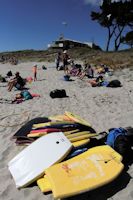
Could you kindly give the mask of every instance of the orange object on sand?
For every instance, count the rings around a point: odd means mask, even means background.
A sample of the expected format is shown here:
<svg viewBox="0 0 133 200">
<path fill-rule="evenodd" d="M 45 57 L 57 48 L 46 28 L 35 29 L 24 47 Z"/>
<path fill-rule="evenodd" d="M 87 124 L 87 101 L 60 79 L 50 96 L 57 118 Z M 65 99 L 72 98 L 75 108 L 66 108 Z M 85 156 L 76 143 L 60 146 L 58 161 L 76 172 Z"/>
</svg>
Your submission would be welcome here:
<svg viewBox="0 0 133 200">
<path fill-rule="evenodd" d="M 32 93 L 32 95 L 31 93 L 32 97 L 40 97 L 40 95 L 38 94 Z"/>
</svg>

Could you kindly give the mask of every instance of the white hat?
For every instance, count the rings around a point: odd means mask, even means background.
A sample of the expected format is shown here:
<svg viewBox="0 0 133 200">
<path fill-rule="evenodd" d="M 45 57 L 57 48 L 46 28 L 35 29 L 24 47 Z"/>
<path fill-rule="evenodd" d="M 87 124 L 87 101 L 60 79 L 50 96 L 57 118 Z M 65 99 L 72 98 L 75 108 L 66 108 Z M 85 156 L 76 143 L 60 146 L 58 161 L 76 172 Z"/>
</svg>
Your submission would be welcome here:
<svg viewBox="0 0 133 200">
<path fill-rule="evenodd" d="M 65 49 L 63 53 L 67 53 L 67 51 Z"/>
</svg>

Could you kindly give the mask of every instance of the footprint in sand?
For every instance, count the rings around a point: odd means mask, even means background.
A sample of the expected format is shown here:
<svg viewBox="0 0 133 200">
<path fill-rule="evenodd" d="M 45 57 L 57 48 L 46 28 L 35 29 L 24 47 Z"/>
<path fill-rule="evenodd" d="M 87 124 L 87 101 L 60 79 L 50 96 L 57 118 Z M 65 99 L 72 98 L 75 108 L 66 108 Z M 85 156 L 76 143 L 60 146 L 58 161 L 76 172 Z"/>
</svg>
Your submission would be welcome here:
<svg viewBox="0 0 133 200">
<path fill-rule="evenodd" d="M 4 190 L 4 191 L 0 193 L 0 199 L 5 200 L 9 199 L 12 200 L 8 197 L 10 197 L 10 193 L 11 195 L 13 191 L 12 190 L 12 185 L 8 185 Z"/>
<path fill-rule="evenodd" d="M 7 161 L 8 157 L 10 154 L 11 152 L 12 154 L 12 148 L 10 145 L 7 149 L 2 152 L 0 159 L 0 169 L 1 169 L 7 166 Z"/>
</svg>

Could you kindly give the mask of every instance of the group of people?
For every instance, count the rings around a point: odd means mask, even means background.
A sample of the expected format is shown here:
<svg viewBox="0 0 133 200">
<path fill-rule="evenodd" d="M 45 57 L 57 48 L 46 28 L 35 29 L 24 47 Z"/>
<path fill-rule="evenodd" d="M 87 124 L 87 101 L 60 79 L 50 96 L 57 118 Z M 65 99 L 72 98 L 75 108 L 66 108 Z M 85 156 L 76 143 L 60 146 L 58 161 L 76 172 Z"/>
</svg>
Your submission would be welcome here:
<svg viewBox="0 0 133 200">
<path fill-rule="evenodd" d="M 64 50 L 62 55 L 61 51 L 60 53 L 59 51 L 56 58 L 56 69 L 59 70 L 60 68 L 60 64 L 63 63 L 63 68 L 66 73 L 67 69 L 67 65 L 68 67 L 70 57 L 68 53 L 67 54 L 67 50 Z"/>
<path fill-rule="evenodd" d="M 16 56 L 8 56 L 2 55 L 0 59 L 0 62 L 4 63 L 3 64 L 8 62 L 12 64 L 13 65 L 17 65 L 18 64 L 18 60 Z"/>
<path fill-rule="evenodd" d="M 62 67 L 65 73 L 65 75 L 75 76 L 79 76 L 82 80 L 86 75 L 89 78 L 93 78 L 94 76 L 94 70 L 90 64 L 86 62 L 84 64 L 84 68 L 82 68 L 82 66 L 78 64 L 76 64 L 75 65 L 74 60 L 71 59 L 66 49 L 65 51 L 64 49 L 63 53 L 59 52 L 57 53 L 56 62 L 56 69 L 58 70 L 60 69 L 60 65 L 62 62 L 63 66 Z"/>
<path fill-rule="evenodd" d="M 18 103 L 17 104 L 29 99 L 32 99 L 34 97 L 40 97 L 40 95 L 36 94 L 31 94 L 25 86 L 27 82 L 30 82 L 34 80 L 35 81 L 37 81 L 37 66 L 36 64 L 32 66 L 33 79 L 31 75 L 31 77 L 23 78 L 22 77 L 19 72 L 16 72 L 14 77 L 11 71 L 10 70 L 7 74 L 7 79 L 9 80 L 8 83 L 8 91 L 10 92 L 13 88 L 14 86 L 17 90 L 21 91 L 19 93 L 15 94 L 15 96 L 13 100 L 12 99 L 11 103 L 16 103 L 14 104 Z M 13 76 L 13 78 L 11 77 Z"/>
<path fill-rule="evenodd" d="M 106 75 L 108 76 L 112 75 L 112 74 L 108 66 L 104 64 L 101 64 L 98 66 L 93 67 L 93 66 L 86 61 L 84 62 L 83 67 L 79 64 L 75 64 L 74 61 L 75 60 L 70 59 L 70 57 L 67 52 L 66 49 L 64 52 L 63 50 L 63 55 L 59 52 L 57 56 L 56 69 L 58 69 L 62 60 L 63 64 L 63 68 L 65 73 L 64 79 L 65 81 L 69 81 L 71 76 L 77 76 L 82 80 L 86 77 L 90 79 L 91 80 L 87 81 L 92 87 L 102 86 L 109 87 L 120 87 L 122 86 L 120 81 L 119 80 L 115 80 L 109 81 L 105 79 Z"/>
<path fill-rule="evenodd" d="M 79 67 L 79 65 L 74 63 L 74 62 L 70 57 L 66 49 L 65 51 L 64 49 L 63 53 L 59 52 L 57 53 L 56 62 L 56 69 L 58 70 L 60 69 L 60 65 L 62 62 L 63 66 L 62 67 L 64 71 L 65 75 L 69 75 L 80 76 L 81 80 L 82 78 L 83 80 L 84 76 L 93 77 L 94 75 L 94 71 L 91 66 L 91 64 L 90 66 L 87 62 L 83 71 L 82 70 L 81 64 Z"/>
</svg>

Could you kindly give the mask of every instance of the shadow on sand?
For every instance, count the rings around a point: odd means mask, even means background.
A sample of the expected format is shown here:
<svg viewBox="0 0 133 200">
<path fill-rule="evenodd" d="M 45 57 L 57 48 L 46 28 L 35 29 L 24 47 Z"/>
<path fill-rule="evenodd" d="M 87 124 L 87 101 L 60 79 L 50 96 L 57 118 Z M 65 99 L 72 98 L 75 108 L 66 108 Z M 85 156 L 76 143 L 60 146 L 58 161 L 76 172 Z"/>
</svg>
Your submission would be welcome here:
<svg viewBox="0 0 133 200">
<path fill-rule="evenodd" d="M 43 81 L 47 79 L 45 79 L 39 79 L 36 81 Z"/>
<path fill-rule="evenodd" d="M 125 188 L 129 182 L 131 178 L 131 176 L 124 170 L 123 172 L 117 179 L 110 183 L 104 186 L 89 192 L 88 192 L 78 195 L 71 197 L 63 199 L 66 200 L 83 200 L 87 199 L 92 200 L 98 199 L 99 200 L 106 200 L 114 195 L 118 192 Z"/>
</svg>

